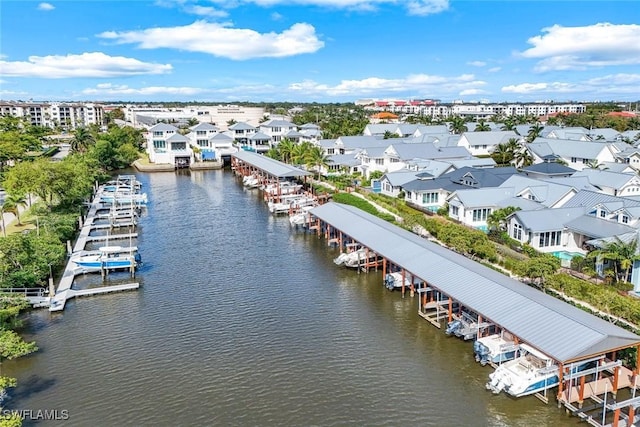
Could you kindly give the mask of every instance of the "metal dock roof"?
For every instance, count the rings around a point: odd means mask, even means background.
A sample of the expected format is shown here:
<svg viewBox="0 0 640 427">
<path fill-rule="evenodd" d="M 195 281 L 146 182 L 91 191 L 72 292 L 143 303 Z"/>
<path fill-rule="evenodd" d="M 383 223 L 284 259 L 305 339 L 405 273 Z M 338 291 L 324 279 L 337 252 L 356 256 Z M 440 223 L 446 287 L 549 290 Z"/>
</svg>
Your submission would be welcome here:
<svg viewBox="0 0 640 427">
<path fill-rule="evenodd" d="M 403 268 L 480 315 L 514 334 L 527 343 L 561 363 L 566 363 L 640 344 L 639 336 L 480 264 L 354 207 L 331 202 L 312 209 L 311 214 L 341 231 L 395 264 Z"/>
<path fill-rule="evenodd" d="M 311 175 L 311 173 L 298 168 L 265 156 L 263 155 L 248 151 L 240 151 L 231 155 L 231 156 L 262 170 L 271 175 L 280 178 L 306 176 Z"/>
</svg>

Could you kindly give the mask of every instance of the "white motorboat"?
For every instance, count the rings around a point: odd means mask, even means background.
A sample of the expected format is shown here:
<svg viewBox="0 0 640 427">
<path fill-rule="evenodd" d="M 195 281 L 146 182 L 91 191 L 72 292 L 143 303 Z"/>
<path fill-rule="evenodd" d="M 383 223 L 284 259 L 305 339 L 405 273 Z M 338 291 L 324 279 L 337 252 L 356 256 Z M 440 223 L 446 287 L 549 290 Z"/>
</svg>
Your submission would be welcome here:
<svg viewBox="0 0 640 427">
<path fill-rule="evenodd" d="M 126 248 L 119 246 L 105 246 L 100 248 L 94 253 L 87 253 L 71 259 L 76 265 L 86 270 L 117 269 L 127 269 L 134 268 L 141 263 L 141 256 L 134 250 L 138 249 L 133 247 Z"/>
<path fill-rule="evenodd" d="M 391 291 L 398 289 L 402 289 L 403 286 L 408 289 L 411 285 L 411 276 L 409 273 L 405 273 L 404 282 L 401 272 L 394 272 L 390 273 L 387 273 L 384 278 L 383 281 L 384 286 Z M 414 286 L 417 287 L 420 285 L 421 281 L 414 277 Z"/>
<path fill-rule="evenodd" d="M 494 372 L 489 375 L 489 381 L 486 385 L 486 388 L 496 394 L 503 391 L 515 397 L 519 397 L 537 393 L 558 385 L 559 381 L 557 364 L 549 357 L 528 345 L 523 343 L 519 347 L 520 356 L 512 360 L 502 363 Z"/>
<path fill-rule="evenodd" d="M 474 352 L 476 361 L 483 365 L 483 366 L 489 363 L 500 364 L 507 361 L 512 360 L 517 356 L 519 347 L 508 333 L 501 333 L 479 338 L 474 342 Z"/>
</svg>

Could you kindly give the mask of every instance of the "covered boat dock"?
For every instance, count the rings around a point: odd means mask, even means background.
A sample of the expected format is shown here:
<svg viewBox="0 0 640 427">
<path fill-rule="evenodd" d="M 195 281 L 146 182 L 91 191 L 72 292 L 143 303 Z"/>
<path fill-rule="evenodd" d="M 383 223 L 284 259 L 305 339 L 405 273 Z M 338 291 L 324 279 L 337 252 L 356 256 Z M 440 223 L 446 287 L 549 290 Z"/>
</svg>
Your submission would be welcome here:
<svg viewBox="0 0 640 427">
<path fill-rule="evenodd" d="M 286 180 L 300 179 L 312 175 L 311 173 L 294 166 L 279 161 L 254 152 L 246 151 L 240 151 L 231 155 L 231 167 L 235 174 L 243 177 L 253 175 L 257 178 L 260 185 L 267 185 L 271 184 L 279 188 L 280 183 Z M 278 190 L 273 193 L 273 201 L 279 201 L 281 194 Z"/>
<path fill-rule="evenodd" d="M 581 408 L 583 399 L 591 398 L 596 401 L 603 401 L 596 395 L 604 388 L 596 382 L 606 380 L 610 385 L 604 387 L 605 393 L 614 394 L 623 387 L 632 387 L 633 398 L 626 402 L 605 402 L 601 409 L 603 414 L 608 414 L 613 426 L 632 425 L 635 408 L 640 402 L 636 402 L 635 393 L 640 362 L 640 336 L 626 330 L 439 245 L 354 207 L 331 202 L 311 209 L 311 228 L 320 236 L 324 236 L 330 244 L 335 243 L 341 250 L 356 243 L 381 256 L 383 277 L 391 266 L 401 269 L 403 277 L 419 278 L 419 314 L 436 324 L 445 320 L 451 321 L 456 311 L 475 313 L 479 324 L 490 325 L 495 329 L 507 331 L 521 343 L 525 343 L 554 359 L 558 365 L 559 386 L 556 397 L 559 405 L 563 404 L 575 414 L 589 420 Z M 617 352 L 634 347 L 639 351 L 633 372 L 616 360 Z M 597 366 L 594 371 L 575 372 L 574 367 L 586 361 L 593 361 Z M 425 314 L 433 308 L 440 314 L 434 318 Z M 479 338 L 483 332 L 481 327 L 478 331 Z M 628 409 L 627 413 L 620 413 L 623 408 Z M 592 377 L 594 382 L 585 382 Z"/>
</svg>

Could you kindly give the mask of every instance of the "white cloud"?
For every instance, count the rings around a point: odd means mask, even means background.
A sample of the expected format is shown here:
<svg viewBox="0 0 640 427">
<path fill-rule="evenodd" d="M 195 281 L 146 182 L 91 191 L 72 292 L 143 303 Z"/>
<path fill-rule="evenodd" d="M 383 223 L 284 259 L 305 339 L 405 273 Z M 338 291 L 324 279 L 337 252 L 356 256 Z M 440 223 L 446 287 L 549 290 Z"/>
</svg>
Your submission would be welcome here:
<svg viewBox="0 0 640 427">
<path fill-rule="evenodd" d="M 209 2 L 215 4 L 219 7 L 229 9 L 239 7 L 246 4 L 251 4 L 263 7 L 288 6 L 291 5 L 321 7 L 325 8 L 355 10 L 364 12 L 377 11 L 382 6 L 401 6 L 405 8 L 408 14 L 412 15 L 423 16 L 439 13 L 449 9 L 449 0 L 209 0 Z M 174 0 L 174 4 L 183 5 L 187 0 Z M 159 4 L 167 5 L 166 0 Z"/>
<path fill-rule="evenodd" d="M 347 96 L 354 98 L 367 95 L 371 96 L 375 95 L 380 96 L 384 94 L 412 93 L 429 96 L 459 93 L 461 91 L 474 89 L 487 84 L 483 81 L 475 80 L 475 76 L 466 74 L 454 77 L 450 77 L 421 74 L 417 74 L 397 79 L 387 79 L 375 77 L 371 77 L 359 80 L 344 80 L 334 86 L 323 84 L 310 80 L 289 84 L 288 91 L 312 95 Z"/>
<path fill-rule="evenodd" d="M 490 93 L 486 91 L 481 89 L 470 88 L 472 89 L 466 89 L 461 91 L 459 94 L 461 96 L 478 95 Z"/>
<path fill-rule="evenodd" d="M 483 61 L 471 61 L 466 64 L 469 65 L 477 67 L 483 67 L 487 65 L 487 63 Z"/>
<path fill-rule="evenodd" d="M 138 88 L 132 88 L 126 85 L 116 85 L 109 83 L 102 84 L 99 84 L 94 88 L 83 89 L 82 94 L 86 95 L 99 96 L 119 95 L 136 96 L 172 95 L 194 95 L 201 94 L 206 91 L 205 89 L 193 87 L 176 87 L 154 86 Z"/>
<path fill-rule="evenodd" d="M 272 12 L 270 16 L 273 21 L 279 21 L 283 19 L 284 17 L 280 13 L 276 12 Z"/>
<path fill-rule="evenodd" d="M 27 61 L 8 61 L 0 60 L 0 74 L 6 77 L 13 77 L 60 78 L 68 78 L 87 77 L 100 78 L 149 74 L 164 74 L 170 72 L 173 67 L 169 64 L 160 64 L 143 62 L 136 59 L 118 56 L 110 56 L 100 52 L 89 52 L 77 55 L 71 54 L 66 55 L 30 56 Z"/>
<path fill-rule="evenodd" d="M 617 94 L 636 94 L 640 85 L 640 74 L 615 74 L 574 82 L 551 82 L 523 83 L 505 86 L 501 89 L 503 93 L 526 94 L 537 94 L 542 93 L 546 94 L 565 93 L 580 93 L 590 96 L 596 94 L 600 94 L 604 96 L 613 96 Z"/>
<path fill-rule="evenodd" d="M 50 11 L 55 9 L 55 8 L 52 4 L 44 2 L 42 3 L 40 3 L 37 7 L 38 10 L 45 11 Z"/>
<path fill-rule="evenodd" d="M 98 37 L 113 40 L 119 44 L 135 43 L 141 48 L 147 49 L 164 48 L 171 48 L 196 52 L 202 52 L 235 60 L 270 57 L 274 58 L 283 57 L 315 52 L 325 45 L 317 38 L 314 27 L 305 23 L 297 23 L 280 33 L 271 32 L 262 34 L 250 29 L 243 29 L 231 28 L 227 25 L 197 21 L 192 24 L 179 27 L 160 27 L 136 31 L 114 32 L 102 32 Z"/>
<path fill-rule="evenodd" d="M 489 69 L 486 71 L 494 73 L 500 71 L 501 69 L 501 67 L 493 67 Z"/>
<path fill-rule="evenodd" d="M 520 53 L 523 58 L 541 58 L 534 70 L 541 72 L 553 70 L 561 70 L 584 69 L 591 67 L 640 64 L 640 25 L 635 24 L 621 25 L 606 23 L 599 23 L 594 25 L 579 27 L 564 27 L 557 25 L 542 29 L 544 34 L 533 37 L 528 40 L 532 47 Z"/>
<path fill-rule="evenodd" d="M 188 5 L 184 7 L 184 11 L 188 13 L 200 16 L 206 16 L 216 18 L 224 18 L 228 16 L 228 12 L 218 9 L 212 7 L 196 5 Z"/>
</svg>

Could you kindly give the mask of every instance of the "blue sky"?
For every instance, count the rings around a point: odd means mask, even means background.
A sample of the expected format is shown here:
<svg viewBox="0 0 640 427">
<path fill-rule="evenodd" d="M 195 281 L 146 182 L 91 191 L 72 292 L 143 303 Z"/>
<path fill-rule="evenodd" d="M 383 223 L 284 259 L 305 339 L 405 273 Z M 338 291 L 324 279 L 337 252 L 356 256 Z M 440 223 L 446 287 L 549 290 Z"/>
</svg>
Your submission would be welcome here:
<svg viewBox="0 0 640 427">
<path fill-rule="evenodd" d="M 57 1 L 1 0 L 0 5 L 0 98 L 4 100 L 167 101 L 240 101 L 347 102 L 365 98 L 430 99 L 476 101 L 480 100 L 521 102 L 541 100 L 567 101 L 640 100 L 640 1 L 556 1 L 338 0 L 259 0 Z"/>
</svg>

